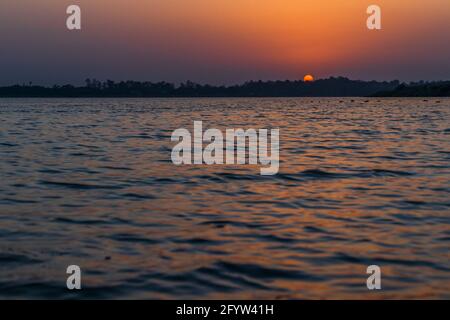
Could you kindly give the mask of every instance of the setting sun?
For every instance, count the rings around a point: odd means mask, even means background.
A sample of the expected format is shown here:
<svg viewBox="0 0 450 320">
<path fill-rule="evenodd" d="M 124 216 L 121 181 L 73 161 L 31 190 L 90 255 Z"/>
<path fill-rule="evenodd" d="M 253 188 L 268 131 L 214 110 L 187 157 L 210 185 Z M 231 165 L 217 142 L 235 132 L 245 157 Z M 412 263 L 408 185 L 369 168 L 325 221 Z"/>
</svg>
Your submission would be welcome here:
<svg viewBox="0 0 450 320">
<path fill-rule="evenodd" d="M 308 74 L 309 75 L 305 75 L 304 78 L 304 82 L 312 82 L 314 81 L 314 77 L 313 76 Z"/>
</svg>

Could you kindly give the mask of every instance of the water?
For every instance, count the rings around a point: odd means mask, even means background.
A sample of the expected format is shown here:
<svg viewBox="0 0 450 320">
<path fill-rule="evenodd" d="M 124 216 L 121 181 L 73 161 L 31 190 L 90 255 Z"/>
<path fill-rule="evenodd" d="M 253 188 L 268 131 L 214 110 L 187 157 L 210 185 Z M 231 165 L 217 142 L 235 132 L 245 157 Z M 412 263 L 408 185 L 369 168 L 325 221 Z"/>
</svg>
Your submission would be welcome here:
<svg viewBox="0 0 450 320">
<path fill-rule="evenodd" d="M 235 298 L 309 298 L 450 298 L 450 99 L 307 99 L 0 99 L 0 298 Z M 174 166 L 170 160 L 172 131 L 181 127 L 192 129 L 194 120 L 202 120 L 204 128 L 280 128 L 280 171 L 277 176 L 261 177 L 258 166 Z M 66 288 L 66 267 L 73 264 L 81 266 L 83 290 L 70 293 Z M 375 292 L 366 289 L 366 267 L 373 263 L 382 267 L 382 290 Z"/>
</svg>

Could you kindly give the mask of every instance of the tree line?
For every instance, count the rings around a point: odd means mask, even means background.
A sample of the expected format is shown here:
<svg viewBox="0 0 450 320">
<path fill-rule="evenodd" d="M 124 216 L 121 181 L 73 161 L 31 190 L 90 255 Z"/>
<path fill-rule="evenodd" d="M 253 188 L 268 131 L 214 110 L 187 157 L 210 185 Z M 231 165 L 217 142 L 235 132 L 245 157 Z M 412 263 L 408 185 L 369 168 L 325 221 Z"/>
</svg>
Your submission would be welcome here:
<svg viewBox="0 0 450 320">
<path fill-rule="evenodd" d="M 177 85 L 166 82 L 156 82 L 124 81 L 116 82 L 111 80 L 101 81 L 94 79 L 86 79 L 84 86 L 67 85 L 41 86 L 30 83 L 26 84 L 0 87 L 0 97 L 324 97 L 367 96 L 393 96 L 403 94 L 407 96 L 433 95 L 440 96 L 450 95 L 449 82 L 424 82 L 405 84 L 398 81 L 370 81 L 352 80 L 342 77 L 332 77 L 327 79 L 322 79 L 312 82 L 305 82 L 301 80 L 269 81 L 251 81 L 236 85 L 218 85 L 200 84 L 189 81 Z"/>
</svg>

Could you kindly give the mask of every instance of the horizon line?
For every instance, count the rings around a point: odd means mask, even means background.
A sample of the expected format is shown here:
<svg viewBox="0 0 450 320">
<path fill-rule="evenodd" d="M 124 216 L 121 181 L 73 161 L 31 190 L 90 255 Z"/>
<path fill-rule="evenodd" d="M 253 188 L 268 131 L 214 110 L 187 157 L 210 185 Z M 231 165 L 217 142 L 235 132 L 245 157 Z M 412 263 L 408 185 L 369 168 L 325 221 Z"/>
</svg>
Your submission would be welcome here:
<svg viewBox="0 0 450 320">
<path fill-rule="evenodd" d="M 340 80 L 346 80 L 356 82 L 368 82 L 388 83 L 397 82 L 400 84 L 421 84 L 432 83 L 449 82 L 450 79 L 444 80 L 424 80 L 426 79 L 417 80 L 403 81 L 398 79 L 384 80 L 372 80 L 352 79 L 345 76 L 330 76 L 326 78 L 317 78 L 310 82 L 300 78 L 292 80 L 293 79 L 276 79 L 264 80 L 260 79 L 256 80 L 254 79 L 237 82 L 230 84 L 216 84 L 201 82 L 197 82 L 190 80 L 186 80 L 177 82 L 173 82 L 164 80 L 135 80 L 129 79 L 125 80 L 99 79 L 87 77 L 84 81 L 84 87 L 86 87 L 88 81 L 93 81 L 96 83 L 106 83 L 111 81 L 116 84 L 121 83 L 133 82 L 138 83 L 150 83 L 155 84 L 162 83 L 174 85 L 175 87 L 179 87 L 185 84 L 218 87 L 226 87 L 241 86 L 250 83 L 257 83 L 286 82 L 297 82 L 308 83 L 310 84 L 322 81 L 339 79 Z M 51 88 L 57 86 L 64 86 L 83 87 L 83 85 L 66 82 L 64 83 L 43 84 L 35 83 L 32 81 L 28 81 L 28 82 L 0 85 L 1 88 L 18 86 L 27 87 L 38 87 Z"/>
</svg>

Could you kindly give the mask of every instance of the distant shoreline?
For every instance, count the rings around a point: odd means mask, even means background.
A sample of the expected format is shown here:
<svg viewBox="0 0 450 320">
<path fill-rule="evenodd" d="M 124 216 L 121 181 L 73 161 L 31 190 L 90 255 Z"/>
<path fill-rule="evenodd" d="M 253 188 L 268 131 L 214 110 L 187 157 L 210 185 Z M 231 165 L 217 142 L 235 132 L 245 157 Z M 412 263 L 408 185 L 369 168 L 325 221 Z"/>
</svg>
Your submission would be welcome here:
<svg viewBox="0 0 450 320">
<path fill-rule="evenodd" d="M 174 99 L 172 100 L 181 99 L 281 99 L 306 98 L 316 99 L 321 98 L 340 99 L 362 99 L 373 100 L 378 98 L 383 99 L 408 98 L 423 99 L 446 98 L 450 98 L 450 96 L 260 96 L 262 97 L 254 96 L 180 96 L 172 97 L 164 96 L 160 97 L 156 96 L 147 96 L 143 97 L 133 96 L 19 96 L 0 96 L 0 100 L 3 99 L 125 99 Z"/>
<path fill-rule="evenodd" d="M 218 86 L 197 84 L 189 81 L 177 86 L 171 83 L 163 82 L 154 83 L 150 82 L 125 81 L 117 82 L 109 80 L 103 82 L 87 79 L 85 86 L 62 85 L 56 85 L 49 87 L 27 84 L 0 87 L 0 98 L 234 98 L 263 98 L 316 97 L 450 97 L 450 81 L 406 83 L 401 83 L 397 80 L 388 82 L 351 80 L 343 77 L 333 77 L 326 79 L 321 79 L 313 82 L 295 81 L 251 81 L 240 85 L 224 86 Z"/>
</svg>

